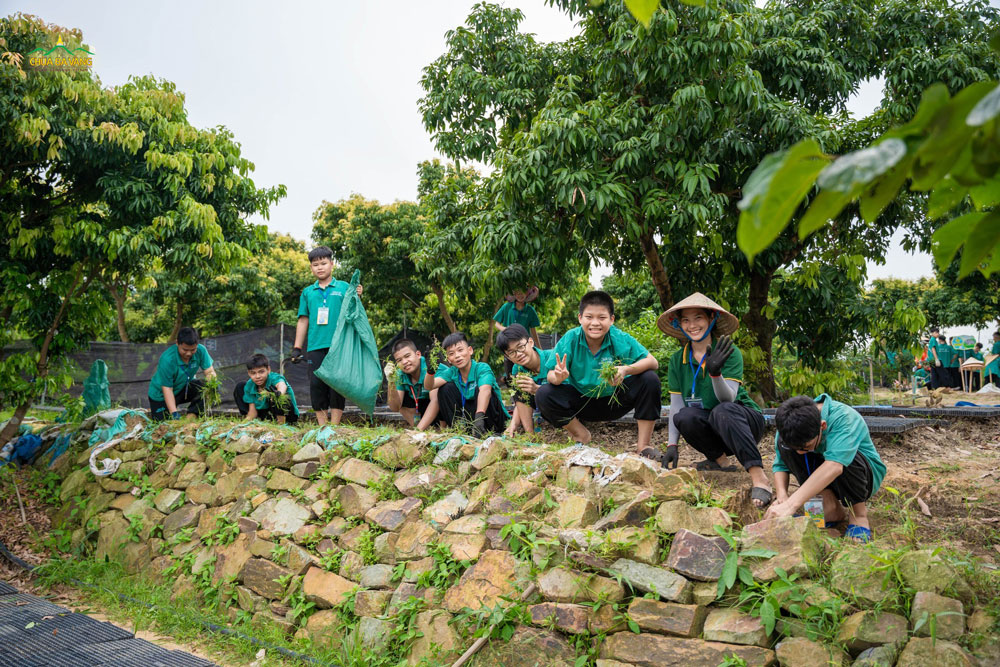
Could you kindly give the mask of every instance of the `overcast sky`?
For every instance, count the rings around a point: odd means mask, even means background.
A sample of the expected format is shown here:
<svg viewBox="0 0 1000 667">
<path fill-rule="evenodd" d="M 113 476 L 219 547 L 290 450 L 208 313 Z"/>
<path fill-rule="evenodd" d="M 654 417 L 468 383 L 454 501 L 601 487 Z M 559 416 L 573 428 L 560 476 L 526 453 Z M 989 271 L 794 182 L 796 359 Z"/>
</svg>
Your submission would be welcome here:
<svg viewBox="0 0 1000 667">
<path fill-rule="evenodd" d="M 120 85 L 131 75 L 151 74 L 173 81 L 184 94 L 191 123 L 199 127 L 228 126 L 242 145 L 244 155 L 257 165 L 253 180 L 261 187 L 285 183 L 289 195 L 272 209 L 269 227 L 308 241 L 312 214 L 323 200 L 333 201 L 356 193 L 385 202 L 416 197 L 416 164 L 437 156 L 422 125 L 417 106 L 422 68 L 445 51 L 444 32 L 463 23 L 474 2 L 451 0 L 352 2 L 173 1 L 168 3 L 37 0 L 29 5 L 0 0 L 0 14 L 25 11 L 59 25 L 81 29 L 94 54 L 95 70 L 105 85 Z M 539 0 L 508 0 L 503 4 L 520 8 L 526 16 L 521 27 L 543 41 L 562 40 L 577 32 L 572 20 Z M 893 276 L 911 278 L 932 274 L 929 255 L 907 255 L 897 246 L 882 267 L 870 266 L 869 277 Z M 864 87 L 851 107 L 856 114 L 868 113 L 879 101 L 882 89 L 878 81 Z"/>
</svg>

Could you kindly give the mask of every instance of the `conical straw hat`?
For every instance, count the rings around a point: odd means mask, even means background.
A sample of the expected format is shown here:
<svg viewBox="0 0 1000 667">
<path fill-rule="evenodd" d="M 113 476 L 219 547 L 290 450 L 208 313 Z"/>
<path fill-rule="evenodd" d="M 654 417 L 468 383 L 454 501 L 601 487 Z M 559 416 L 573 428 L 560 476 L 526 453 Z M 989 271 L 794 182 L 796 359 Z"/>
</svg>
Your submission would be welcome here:
<svg viewBox="0 0 1000 667">
<path fill-rule="evenodd" d="M 683 309 L 690 308 L 700 308 L 718 313 L 718 318 L 713 330 L 713 334 L 724 335 L 732 334 L 739 326 L 739 319 L 727 311 L 718 304 L 703 294 L 696 292 L 676 304 L 657 318 L 657 327 L 666 334 L 682 340 L 688 340 L 687 336 L 679 327 L 674 325 L 675 320 Z"/>
</svg>

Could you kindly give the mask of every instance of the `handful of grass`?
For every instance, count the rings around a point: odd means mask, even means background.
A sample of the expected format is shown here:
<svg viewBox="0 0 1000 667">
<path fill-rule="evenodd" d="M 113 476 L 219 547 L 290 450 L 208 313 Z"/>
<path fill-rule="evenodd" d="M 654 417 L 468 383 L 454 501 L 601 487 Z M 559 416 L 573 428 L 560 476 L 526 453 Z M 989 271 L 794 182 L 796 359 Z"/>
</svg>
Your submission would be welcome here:
<svg viewBox="0 0 1000 667">
<path fill-rule="evenodd" d="M 212 408 L 221 404 L 221 393 L 222 379 L 217 373 L 205 379 L 202 392 L 202 396 L 205 408 L 206 414 L 211 417 Z"/>
<path fill-rule="evenodd" d="M 433 343 L 427 354 L 426 361 L 427 367 L 429 371 L 435 371 L 439 365 L 445 365 L 447 357 L 445 351 L 435 335 L 432 339 Z"/>
<path fill-rule="evenodd" d="M 268 404 L 272 404 L 280 411 L 284 412 L 291 408 L 291 396 L 287 393 L 280 393 L 275 390 L 260 389 L 259 394 L 265 401 Z"/>
</svg>

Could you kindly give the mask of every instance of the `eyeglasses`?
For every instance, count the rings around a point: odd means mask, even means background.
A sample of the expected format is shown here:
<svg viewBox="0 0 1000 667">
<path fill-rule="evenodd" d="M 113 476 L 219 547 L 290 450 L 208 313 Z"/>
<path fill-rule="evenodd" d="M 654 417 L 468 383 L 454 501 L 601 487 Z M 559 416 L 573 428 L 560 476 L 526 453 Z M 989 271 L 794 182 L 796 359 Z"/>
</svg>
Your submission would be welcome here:
<svg viewBox="0 0 1000 667">
<path fill-rule="evenodd" d="M 510 348 L 504 351 L 504 355 L 508 357 L 512 357 L 516 354 L 525 354 L 530 346 L 530 341 L 524 341 L 520 345 L 513 348 Z"/>
</svg>

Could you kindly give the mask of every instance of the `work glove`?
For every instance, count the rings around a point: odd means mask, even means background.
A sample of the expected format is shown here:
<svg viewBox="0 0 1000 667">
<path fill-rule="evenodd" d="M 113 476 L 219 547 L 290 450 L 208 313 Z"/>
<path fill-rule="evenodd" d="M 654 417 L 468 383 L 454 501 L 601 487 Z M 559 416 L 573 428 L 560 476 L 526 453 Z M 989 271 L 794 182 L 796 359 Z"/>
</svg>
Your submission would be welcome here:
<svg viewBox="0 0 1000 667">
<path fill-rule="evenodd" d="M 181 419 L 181 415 L 180 411 L 173 411 L 171 414 L 171 418 L 174 420 L 179 420 Z"/>
<path fill-rule="evenodd" d="M 721 375 L 722 368 L 725 362 L 729 357 L 734 349 L 731 340 L 729 336 L 722 336 L 714 347 L 705 365 L 706 370 L 710 376 L 717 377 Z"/>
<path fill-rule="evenodd" d="M 300 347 L 292 347 L 290 359 L 292 363 L 297 364 L 303 361 L 303 355 L 302 351 Z"/>
<path fill-rule="evenodd" d="M 940 367 L 942 366 L 942 362 L 939 360 L 935 360 L 935 365 L 936 367 Z"/>
<path fill-rule="evenodd" d="M 661 462 L 664 469 L 676 469 L 678 465 L 678 447 L 675 443 L 674 445 L 668 445 L 666 451 L 661 458 Z"/>
<path fill-rule="evenodd" d="M 478 437 L 483 437 L 486 433 L 486 413 L 481 411 L 475 414 L 473 425 L 473 432 Z"/>
<path fill-rule="evenodd" d="M 392 362 L 388 362 L 384 367 L 383 372 L 387 382 L 392 383 L 394 380 L 396 372 L 396 366 Z"/>
</svg>

